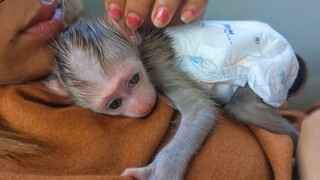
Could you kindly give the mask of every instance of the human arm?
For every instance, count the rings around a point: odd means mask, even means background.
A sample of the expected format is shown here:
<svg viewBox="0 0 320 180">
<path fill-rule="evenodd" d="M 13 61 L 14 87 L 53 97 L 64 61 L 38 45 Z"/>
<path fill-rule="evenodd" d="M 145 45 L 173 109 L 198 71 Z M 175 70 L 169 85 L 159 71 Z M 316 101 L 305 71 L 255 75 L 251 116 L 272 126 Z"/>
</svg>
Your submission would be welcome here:
<svg viewBox="0 0 320 180">
<path fill-rule="evenodd" d="M 320 110 L 316 110 L 306 118 L 303 122 L 301 126 L 301 132 L 298 145 L 297 154 L 298 169 L 300 178 L 308 180 L 309 179 L 319 179 L 320 177 L 320 170 L 319 172 L 320 164 L 320 158 L 319 154 L 320 148 L 320 129 L 319 131 L 320 123 Z"/>
</svg>

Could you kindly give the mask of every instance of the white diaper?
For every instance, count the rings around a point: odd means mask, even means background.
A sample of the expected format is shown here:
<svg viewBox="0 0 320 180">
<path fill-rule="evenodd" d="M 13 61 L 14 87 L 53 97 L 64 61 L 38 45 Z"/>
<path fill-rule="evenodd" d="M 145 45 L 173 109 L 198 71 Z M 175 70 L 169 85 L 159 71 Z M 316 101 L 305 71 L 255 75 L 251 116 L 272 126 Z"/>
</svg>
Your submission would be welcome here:
<svg viewBox="0 0 320 180">
<path fill-rule="evenodd" d="M 182 70 L 186 72 L 195 80 L 210 91 L 216 100 L 222 104 L 228 102 L 233 94 L 239 86 L 243 86 L 247 83 L 256 94 L 261 97 L 264 102 L 273 106 L 278 107 L 286 100 L 288 91 L 296 78 L 299 67 L 295 54 L 290 45 L 283 37 L 268 25 L 260 22 L 248 21 L 198 21 L 188 25 L 171 27 L 166 29 L 166 32 L 174 38 L 174 46 L 180 59 L 177 64 Z"/>
</svg>

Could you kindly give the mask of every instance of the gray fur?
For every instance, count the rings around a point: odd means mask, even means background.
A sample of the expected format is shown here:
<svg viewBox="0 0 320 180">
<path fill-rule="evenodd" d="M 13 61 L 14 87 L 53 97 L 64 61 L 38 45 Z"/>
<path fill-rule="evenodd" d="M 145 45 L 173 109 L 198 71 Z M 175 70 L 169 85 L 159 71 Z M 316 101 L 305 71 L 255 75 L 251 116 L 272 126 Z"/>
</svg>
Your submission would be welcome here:
<svg viewBox="0 0 320 180">
<path fill-rule="evenodd" d="M 167 96 L 170 100 L 181 113 L 181 122 L 175 136 L 163 150 L 158 154 L 153 162 L 147 167 L 140 169 L 131 169 L 131 171 L 151 171 L 148 177 L 142 178 L 155 179 L 182 179 L 186 168 L 191 158 L 199 148 L 215 123 L 217 119 L 218 110 L 214 101 L 210 100 L 210 94 L 188 78 L 184 73 L 178 70 L 175 66 L 176 57 L 171 45 L 172 41 L 170 37 L 164 34 L 163 30 L 152 30 L 144 33 L 141 37 L 145 37 L 139 47 L 135 48 L 119 35 L 113 26 L 109 24 L 104 24 L 103 20 L 83 20 L 78 22 L 61 35 L 52 45 L 56 61 L 54 72 L 67 90 L 76 104 L 90 109 L 84 96 L 92 96 L 90 93 L 81 91 L 89 86 L 95 87 L 95 83 L 82 79 L 80 72 L 76 70 L 75 65 L 72 59 L 74 53 L 78 51 L 83 51 L 83 53 L 96 58 L 90 58 L 96 62 L 91 64 L 98 66 L 97 73 L 101 72 L 101 69 L 108 69 L 108 66 L 112 67 L 113 61 L 126 60 L 130 56 L 137 56 L 142 55 L 140 59 L 146 68 L 149 75 L 156 88 Z"/>
<path fill-rule="evenodd" d="M 153 29 L 147 32 L 142 32 L 141 36 L 143 37 L 142 43 L 139 48 L 142 60 L 156 88 L 167 96 L 179 111 L 181 114 L 181 123 L 174 137 L 156 157 L 155 159 L 149 167 L 155 167 L 154 172 L 150 175 L 149 179 L 183 179 L 183 174 L 192 156 L 196 153 L 218 119 L 218 109 L 214 101 L 210 100 L 210 94 L 199 86 L 198 84 L 188 78 L 183 72 L 178 70 L 175 63 L 176 59 L 175 53 L 172 47 L 172 39 L 165 34 L 163 30 Z"/>
<path fill-rule="evenodd" d="M 290 136 L 293 140 L 296 145 L 298 139 L 299 133 L 286 119 L 282 118 L 280 114 L 277 109 L 273 107 L 262 102 L 262 101 L 252 90 L 247 84 L 246 86 L 237 90 L 231 99 L 223 108 L 226 112 L 233 116 L 236 119 L 246 124 L 254 124 L 264 128 L 272 132 L 280 134 L 286 134 Z"/>
<path fill-rule="evenodd" d="M 114 67 L 114 65 L 126 61 L 140 60 L 138 51 L 117 32 L 111 24 L 107 24 L 101 19 L 94 20 L 96 21 L 84 20 L 79 21 L 66 31 L 57 39 L 53 42 L 52 47 L 55 59 L 55 64 L 53 70 L 55 74 L 64 86 L 74 102 L 80 106 L 91 109 L 90 103 L 87 103 L 90 93 L 100 84 L 106 81 L 96 74 L 105 73 L 104 77 L 109 77 L 117 74 L 114 69 L 108 67 Z M 88 63 L 86 68 L 77 68 L 77 66 L 82 63 Z M 84 70 L 91 71 L 88 73 L 81 72 Z M 91 62 L 88 60 L 90 56 L 95 58 L 90 58 Z"/>
<path fill-rule="evenodd" d="M 155 158 L 150 165 L 142 168 L 130 168 L 125 171 L 124 175 L 140 173 L 139 179 L 183 179 L 183 175 L 192 156 L 196 153 L 218 119 L 219 110 L 208 91 L 203 89 L 200 85 L 188 78 L 188 76 L 177 68 L 175 62 L 179 57 L 176 56 L 172 44 L 172 39 L 160 29 L 152 29 L 147 31 L 141 32 L 142 41 L 137 49 L 133 46 L 117 32 L 115 28 L 101 20 L 96 20 L 80 21 L 68 29 L 53 45 L 54 52 L 57 61 L 54 72 L 65 86 L 78 105 L 89 108 L 91 106 L 84 105 L 86 98 L 82 97 L 91 95 L 87 92 L 81 92 L 82 86 L 96 86 L 93 82 L 86 80 L 75 69 L 71 59 L 74 52 L 81 51 L 93 57 L 94 62 L 92 65 L 97 66 L 96 71 L 101 73 L 101 69 L 106 69 L 120 59 L 126 60 L 131 56 L 141 60 L 147 71 L 156 89 L 165 94 L 176 108 L 181 114 L 181 122 L 174 137 L 159 153 Z M 248 87 L 238 89 L 230 102 L 223 108 L 236 118 L 245 123 L 256 124 L 271 131 L 290 135 L 293 139 L 297 139 L 297 133 L 289 123 L 280 117 L 279 113 L 275 109 L 264 104 L 261 101 Z M 84 102 L 78 102 L 82 98 Z"/>
</svg>

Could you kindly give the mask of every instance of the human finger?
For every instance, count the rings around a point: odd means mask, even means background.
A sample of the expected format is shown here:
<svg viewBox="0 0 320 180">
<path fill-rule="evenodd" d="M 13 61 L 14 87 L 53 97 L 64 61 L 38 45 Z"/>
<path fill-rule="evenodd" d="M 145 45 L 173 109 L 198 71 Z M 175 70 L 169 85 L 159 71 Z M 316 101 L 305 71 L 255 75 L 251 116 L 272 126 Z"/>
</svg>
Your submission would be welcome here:
<svg viewBox="0 0 320 180">
<path fill-rule="evenodd" d="M 105 0 L 105 8 L 108 14 L 108 18 L 110 17 L 115 20 L 117 21 L 121 19 L 123 16 L 124 10 L 126 6 L 126 0 Z"/>
<path fill-rule="evenodd" d="M 184 23 L 188 23 L 195 19 L 203 14 L 208 3 L 208 0 L 186 0 L 186 2 L 184 6 L 181 11 L 181 19 Z"/>
<path fill-rule="evenodd" d="M 125 13 L 125 20 L 128 27 L 134 29 L 140 27 L 146 18 L 152 3 L 153 3 L 153 0 L 129 0 L 126 2 Z"/>
<path fill-rule="evenodd" d="M 153 23 L 156 27 L 161 28 L 165 26 L 170 22 L 178 7 L 180 3 L 180 0 L 156 0 L 155 2 L 151 16 L 152 21 Z"/>
</svg>

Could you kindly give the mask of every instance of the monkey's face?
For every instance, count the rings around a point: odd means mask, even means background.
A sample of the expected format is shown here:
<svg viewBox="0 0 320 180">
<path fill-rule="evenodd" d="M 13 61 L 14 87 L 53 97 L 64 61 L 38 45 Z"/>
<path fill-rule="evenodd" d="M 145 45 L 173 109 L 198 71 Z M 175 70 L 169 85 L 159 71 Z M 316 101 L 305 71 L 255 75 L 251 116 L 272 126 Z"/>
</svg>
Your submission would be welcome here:
<svg viewBox="0 0 320 180">
<path fill-rule="evenodd" d="M 148 115 L 152 110 L 156 101 L 156 92 L 148 77 L 144 67 L 140 61 L 128 61 L 124 63 L 116 64 L 109 63 L 107 67 L 103 68 L 96 64 L 88 58 L 79 58 L 85 60 L 80 63 L 70 63 L 73 73 L 68 75 L 66 72 L 61 72 L 60 77 L 52 77 L 46 84 L 49 89 L 54 93 L 60 96 L 64 96 L 72 99 L 75 104 L 82 107 L 92 110 L 92 111 L 105 114 L 139 118 Z"/>
<path fill-rule="evenodd" d="M 117 25 L 113 24 L 108 24 L 103 20 L 96 21 L 79 21 L 69 28 L 53 43 L 54 55 L 56 59 L 55 71 L 66 93 L 61 91 L 56 94 L 66 94 L 70 96 L 74 103 L 82 107 L 101 113 L 113 115 L 119 115 L 131 117 L 142 117 L 148 115 L 155 105 L 156 97 L 156 93 L 154 88 L 150 82 L 145 69 L 141 61 L 139 52 L 137 48 L 137 43 L 139 39 L 137 33 L 131 36 L 127 36 L 124 29 Z M 57 92 L 60 88 L 51 83 L 52 87 L 51 89 Z"/>
<path fill-rule="evenodd" d="M 100 112 L 112 115 L 120 115 L 130 117 L 143 117 L 149 114 L 153 108 L 155 104 L 156 100 L 156 94 L 155 90 L 150 81 L 143 66 L 142 65 L 136 66 L 129 64 L 118 66 L 116 75 L 110 78 L 104 87 L 103 92 L 103 97 L 99 103 L 98 108 Z"/>
<path fill-rule="evenodd" d="M 132 117 L 143 117 L 149 114 L 155 105 L 156 99 L 156 92 L 148 77 L 145 69 L 141 62 L 137 62 L 129 61 L 124 63 L 116 64 L 109 63 L 106 68 L 97 68 L 92 62 L 94 61 L 87 61 L 73 65 L 76 65 L 72 68 L 76 74 L 71 75 L 74 77 L 65 76 L 66 80 L 64 83 L 64 87 L 58 94 L 63 94 L 62 91 L 67 91 L 68 96 L 78 105 L 99 113 Z M 49 89 L 58 89 L 53 83 L 49 84 Z M 83 58 L 88 60 L 89 58 Z"/>
</svg>

